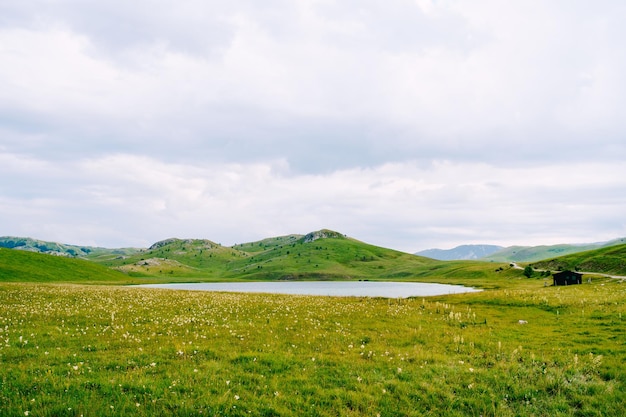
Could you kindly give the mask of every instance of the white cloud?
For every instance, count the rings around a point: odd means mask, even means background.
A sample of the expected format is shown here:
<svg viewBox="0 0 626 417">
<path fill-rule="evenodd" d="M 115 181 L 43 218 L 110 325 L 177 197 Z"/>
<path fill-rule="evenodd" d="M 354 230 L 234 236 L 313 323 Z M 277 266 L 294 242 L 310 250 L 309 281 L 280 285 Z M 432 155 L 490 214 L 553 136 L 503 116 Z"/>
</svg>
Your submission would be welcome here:
<svg viewBox="0 0 626 417">
<path fill-rule="evenodd" d="M 72 242 L 99 242 L 104 245 L 119 244 L 122 236 L 129 243 L 145 245 L 170 236 L 203 237 L 230 244 L 290 233 L 303 233 L 324 227 L 330 227 L 369 242 L 409 251 L 420 249 L 434 241 L 447 242 L 539 243 L 575 237 L 583 241 L 616 237 L 625 230 L 599 227 L 595 224 L 619 222 L 625 202 L 626 181 L 614 175 L 616 166 L 594 164 L 560 165 L 542 168 L 500 168 L 484 164 L 458 164 L 445 160 L 424 166 L 413 162 L 388 164 L 370 169 L 352 169 L 314 175 L 286 175 L 285 163 L 280 161 L 269 164 L 229 164 L 206 167 L 172 164 L 130 155 L 118 155 L 104 158 L 76 161 L 49 177 L 46 163 L 34 161 L 28 164 L 6 164 L 0 173 L 33 178 L 24 184 L 26 196 L 35 184 L 55 191 L 43 199 L 16 195 L 2 198 L 1 215 L 21 218 L 9 228 L 16 234 L 40 236 L 27 219 L 44 218 L 51 238 Z M 28 212 L 16 213 L 14 207 L 29 206 Z M 594 178 L 584 172 L 595 172 Z"/>
<path fill-rule="evenodd" d="M 176 234 L 221 239 L 226 243 L 329 227 L 360 238 L 408 250 L 446 243 L 465 243 L 469 239 L 514 243 L 617 237 L 625 231 L 622 219 L 626 152 L 623 110 L 626 104 L 624 30 L 620 20 L 626 6 L 616 1 L 573 5 L 568 2 L 423 1 L 361 2 L 310 1 L 232 2 L 98 2 L 36 1 L 0 4 L 0 120 L 0 171 L 16 180 L 3 185 L 0 196 L 4 221 L 0 226 L 38 237 L 40 232 L 82 242 L 88 234 L 96 241 L 142 243 Z"/>
</svg>

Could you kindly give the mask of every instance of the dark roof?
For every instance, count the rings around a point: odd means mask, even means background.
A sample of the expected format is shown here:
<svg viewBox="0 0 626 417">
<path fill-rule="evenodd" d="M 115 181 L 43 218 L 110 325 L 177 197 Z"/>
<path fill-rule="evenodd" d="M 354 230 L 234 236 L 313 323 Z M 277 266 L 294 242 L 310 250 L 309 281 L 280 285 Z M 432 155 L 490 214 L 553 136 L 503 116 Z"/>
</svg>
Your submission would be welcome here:
<svg viewBox="0 0 626 417">
<path fill-rule="evenodd" d="M 562 276 L 572 276 L 582 277 L 583 274 L 577 272 L 566 270 L 568 271 L 564 271 L 553 273 L 553 276 L 559 277 Z"/>
</svg>

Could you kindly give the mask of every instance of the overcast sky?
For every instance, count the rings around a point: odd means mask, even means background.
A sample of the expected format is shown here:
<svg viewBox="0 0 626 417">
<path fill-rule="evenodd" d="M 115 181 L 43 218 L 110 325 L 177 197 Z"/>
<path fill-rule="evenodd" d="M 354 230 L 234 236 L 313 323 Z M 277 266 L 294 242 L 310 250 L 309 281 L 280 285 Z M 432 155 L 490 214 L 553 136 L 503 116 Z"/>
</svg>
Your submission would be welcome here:
<svg viewBox="0 0 626 417">
<path fill-rule="evenodd" d="M 409 252 L 474 243 L 530 245 L 602 241 L 626 236 L 626 1 L 607 1 L 301 0 L 235 1 L 185 0 L 0 0 L 0 235 L 25 236 L 65 243 L 111 247 L 144 246 L 168 237 L 205 238 L 227 245 L 329 228 L 366 242 Z"/>
</svg>

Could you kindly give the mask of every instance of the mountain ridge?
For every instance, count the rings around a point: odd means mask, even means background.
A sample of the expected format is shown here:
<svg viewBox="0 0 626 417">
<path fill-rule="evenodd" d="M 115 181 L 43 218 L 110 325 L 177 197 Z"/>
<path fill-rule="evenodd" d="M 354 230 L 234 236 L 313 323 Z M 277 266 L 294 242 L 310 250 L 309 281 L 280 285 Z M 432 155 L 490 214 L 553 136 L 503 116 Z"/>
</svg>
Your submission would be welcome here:
<svg viewBox="0 0 626 417">
<path fill-rule="evenodd" d="M 105 252 L 109 254 L 113 252 L 118 255 L 124 255 L 141 250 L 136 248 L 110 248 L 96 247 L 85 245 L 74 245 L 41 240 L 28 237 L 2 236 L 0 239 L 0 248 L 13 249 L 59 256 L 72 257 L 86 257 L 91 256 Z"/>
<path fill-rule="evenodd" d="M 509 261 L 512 262 L 535 262 L 551 258 L 573 254 L 601 248 L 613 246 L 626 243 L 626 238 L 618 238 L 603 242 L 585 243 L 547 245 L 531 246 L 510 246 L 481 259 L 486 261 L 501 262 Z"/>
<path fill-rule="evenodd" d="M 0 274 L 11 280 L 38 274 L 42 280 L 57 281 L 76 281 L 81 279 L 81 274 L 87 277 L 107 276 L 106 268 L 119 275 L 109 276 L 115 282 L 125 276 L 129 281 L 136 282 L 164 281 L 170 282 L 295 280 L 425 280 L 484 279 L 492 273 L 514 276 L 521 273 L 508 262 L 495 265 L 490 262 L 471 260 L 442 261 L 368 244 L 334 231 L 323 229 L 304 235 L 294 234 L 235 245 L 229 247 L 204 239 L 188 239 L 170 238 L 159 241 L 147 248 L 121 254 L 115 250 L 93 251 L 82 259 L 74 259 L 68 256 L 48 256 L 30 251 L 1 248 L 4 264 L 0 266 Z M 603 259 L 604 253 L 584 255 L 594 257 L 593 263 L 576 261 L 573 265 L 577 267 L 593 267 L 595 272 L 603 272 L 608 268 L 620 275 L 626 274 L 623 260 L 626 256 L 622 250 L 605 254 L 611 259 Z M 89 263 L 98 264 L 104 269 L 90 270 Z M 10 245 L 18 249 L 26 245 L 16 243 L 15 237 Z M 62 264 L 52 259 L 66 259 L 72 263 Z M 41 271 L 35 271 L 38 264 L 43 267 Z M 21 262 L 22 270 L 14 269 Z M 552 262 L 562 262 L 557 256 Z M 35 240 L 39 250 L 44 249 Z M 50 245 L 47 249 L 56 249 Z M 67 267 L 69 275 L 64 272 Z"/>
<path fill-rule="evenodd" d="M 0 248 L 13 249 L 44 253 L 51 255 L 82 258 L 102 263 L 114 261 L 122 261 L 134 256 L 140 256 L 139 261 L 148 252 L 169 247 L 173 244 L 181 246 L 175 250 L 181 252 L 196 251 L 198 255 L 207 250 L 217 257 L 246 257 L 272 249 L 300 243 L 312 243 L 330 239 L 358 241 L 343 234 L 329 229 L 323 229 L 305 234 L 293 234 L 267 238 L 257 241 L 225 246 L 208 239 L 191 239 L 169 238 L 156 242 L 147 248 L 108 248 L 72 245 L 29 238 L 8 236 L 0 237 Z M 594 249 L 626 243 L 626 238 L 618 238 L 604 242 L 530 246 L 517 246 L 503 247 L 496 245 L 461 245 L 451 249 L 429 249 L 415 253 L 414 255 L 436 260 L 450 261 L 455 260 L 477 260 L 493 262 L 534 262 Z"/>
<path fill-rule="evenodd" d="M 504 247 L 496 245 L 478 244 L 469 244 L 467 245 L 462 245 L 449 249 L 439 249 L 437 248 L 429 249 L 417 252 L 416 255 L 423 256 L 439 260 L 476 260 L 492 254 L 500 250 L 504 249 Z"/>
<path fill-rule="evenodd" d="M 412 267 L 437 262 L 431 259 L 369 244 L 357 240 L 335 231 L 324 229 L 303 235 L 289 235 L 264 239 L 260 241 L 239 244 L 228 247 L 207 240 L 170 238 L 156 243 L 147 249 L 129 256 L 91 258 L 96 262 L 138 276 L 179 276 L 210 277 L 222 279 L 279 280 L 304 279 L 369 279 L 374 277 L 407 276 Z"/>
<path fill-rule="evenodd" d="M 523 246 L 517 245 L 506 247 L 494 245 L 461 245 L 451 249 L 440 249 L 436 248 L 419 251 L 414 254 L 429 257 L 433 259 L 448 261 L 453 260 L 476 260 L 492 262 L 535 262 L 547 259 L 586 251 L 605 247 L 609 247 L 621 244 L 626 243 L 626 238 L 618 238 L 607 241 L 588 243 L 579 243 L 548 245 L 528 246 Z M 484 250 L 488 248 L 483 256 L 477 256 L 477 252 Z M 496 248 L 500 249 L 490 252 L 490 249 Z"/>
</svg>

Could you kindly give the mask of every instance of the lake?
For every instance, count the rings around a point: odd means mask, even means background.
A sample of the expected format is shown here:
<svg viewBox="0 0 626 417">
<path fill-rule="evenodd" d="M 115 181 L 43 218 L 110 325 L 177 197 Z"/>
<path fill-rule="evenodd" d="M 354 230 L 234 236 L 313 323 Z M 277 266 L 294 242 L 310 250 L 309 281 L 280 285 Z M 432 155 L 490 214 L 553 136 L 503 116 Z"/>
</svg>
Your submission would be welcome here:
<svg viewBox="0 0 626 417">
<path fill-rule="evenodd" d="M 475 292 L 480 290 L 464 286 L 432 283 L 404 282 L 343 281 L 301 281 L 277 282 L 247 282 L 225 283 L 187 283 L 165 284 L 151 284 L 141 285 L 137 287 L 182 290 L 263 293 L 288 294 L 295 295 L 371 297 L 396 298 L 405 298 L 415 296 L 431 296 Z"/>
</svg>

